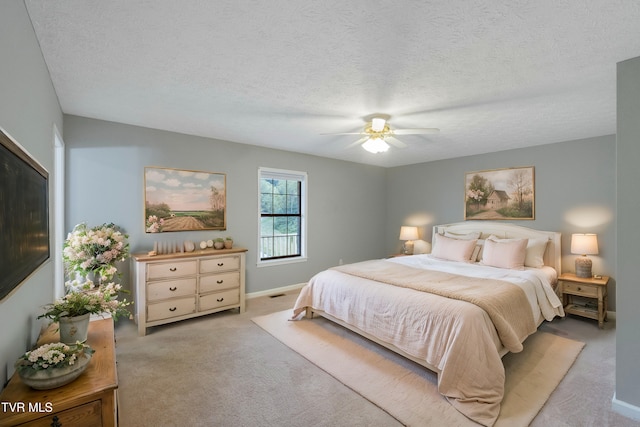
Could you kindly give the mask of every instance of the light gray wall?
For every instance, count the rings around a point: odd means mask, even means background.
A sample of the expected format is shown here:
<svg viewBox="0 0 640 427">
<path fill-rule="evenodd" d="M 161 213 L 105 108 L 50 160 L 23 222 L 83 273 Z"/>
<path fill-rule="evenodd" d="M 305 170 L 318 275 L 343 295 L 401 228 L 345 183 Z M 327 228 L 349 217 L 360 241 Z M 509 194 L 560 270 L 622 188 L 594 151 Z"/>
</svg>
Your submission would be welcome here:
<svg viewBox="0 0 640 427">
<path fill-rule="evenodd" d="M 4 0 L 1 5 L 0 18 L 0 97 L 0 126 L 20 144 L 49 171 L 50 190 L 53 179 L 53 124 L 62 132 L 62 113 L 30 21 L 22 0 Z M 0 337 L 0 389 L 5 383 L 9 374 L 13 372 L 13 362 L 36 342 L 42 322 L 35 319 L 42 311 L 41 306 L 52 301 L 54 293 L 53 278 L 53 263 L 49 260 L 0 303 L 0 323 L 2 330 Z M 52 230 L 55 219 L 53 215 L 53 200 L 50 200 L 50 226 Z M 52 253 L 59 244 L 51 238 Z"/>
<path fill-rule="evenodd" d="M 375 167 L 270 149 L 73 116 L 65 116 L 65 142 L 67 149 L 67 190 L 66 229 L 71 230 L 78 222 L 86 222 L 91 226 L 113 221 L 128 233 L 133 251 L 144 252 L 152 249 L 154 240 L 192 240 L 198 242 L 216 237 L 233 236 L 235 245 L 247 248 L 247 292 L 252 293 L 304 282 L 320 270 L 337 264 L 341 258 L 345 263 L 383 256 L 385 252 L 384 231 L 386 221 L 385 168 Z M 176 232 L 153 234 L 144 234 L 143 189 L 144 166 L 152 166 L 223 173 L 227 173 L 227 231 Z M 258 170 L 260 166 L 308 172 L 308 262 L 257 268 L 258 214 Z"/>
<path fill-rule="evenodd" d="M 617 74 L 617 192 L 618 208 L 617 231 L 617 268 L 616 277 L 618 285 L 618 294 L 616 342 L 616 400 L 635 406 L 635 417 L 640 419 L 640 370 L 638 366 L 638 355 L 640 355 L 640 311 L 637 306 L 640 301 L 640 287 L 638 271 L 640 260 L 638 253 L 638 243 L 640 239 L 640 228 L 638 224 L 640 209 L 640 121 L 640 57 L 618 63 Z"/>
<path fill-rule="evenodd" d="M 388 251 L 399 251 L 400 243 L 398 238 L 401 225 L 415 225 L 421 227 L 421 238 L 430 242 L 433 225 L 464 220 L 464 177 L 466 172 L 525 166 L 535 166 L 535 220 L 511 221 L 516 224 L 541 230 L 561 231 L 562 235 L 563 272 L 575 272 L 575 255 L 570 254 L 570 237 L 572 233 L 592 232 L 598 234 L 599 255 L 591 256 L 594 272 L 615 277 L 615 136 L 599 137 L 452 159 L 388 169 L 387 192 L 387 241 L 391 246 Z M 615 292 L 616 280 L 611 280 L 609 287 L 609 310 L 615 310 L 616 304 Z"/>
</svg>

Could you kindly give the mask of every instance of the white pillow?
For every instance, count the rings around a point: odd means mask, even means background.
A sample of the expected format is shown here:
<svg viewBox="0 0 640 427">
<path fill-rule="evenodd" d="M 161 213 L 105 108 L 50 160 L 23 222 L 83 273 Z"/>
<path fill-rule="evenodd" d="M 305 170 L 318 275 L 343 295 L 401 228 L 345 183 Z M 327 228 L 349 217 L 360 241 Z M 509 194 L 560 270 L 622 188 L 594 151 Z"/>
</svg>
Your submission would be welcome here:
<svg viewBox="0 0 640 427">
<path fill-rule="evenodd" d="M 413 254 L 415 255 L 422 254 L 427 254 L 431 252 L 431 245 L 430 243 L 423 240 L 415 240 L 414 242 L 413 240 L 414 246 Z"/>
<path fill-rule="evenodd" d="M 444 230 L 444 236 L 447 237 L 462 240 L 470 240 L 479 239 L 481 234 L 480 232 L 460 233 L 455 233 L 448 231 Z"/>
<path fill-rule="evenodd" d="M 485 242 L 483 249 L 482 264 L 500 268 L 520 270 L 524 270 L 524 263 L 526 255 L 526 247 L 528 243 L 528 239 L 498 239 L 491 235 Z"/>
<path fill-rule="evenodd" d="M 478 240 L 465 240 L 450 238 L 436 233 L 432 253 L 434 257 L 446 260 L 469 262 L 473 251 Z"/>
<path fill-rule="evenodd" d="M 526 255 L 524 264 L 528 267 L 541 268 L 544 266 L 544 254 L 549 240 L 546 238 L 541 238 L 539 239 L 529 239 L 526 249 Z"/>
<path fill-rule="evenodd" d="M 454 233 L 447 230 L 444 230 L 444 236 L 447 237 L 452 238 L 460 240 L 470 240 L 479 239 L 481 235 L 481 232 L 458 233 Z M 474 250 L 473 250 L 471 255 L 469 261 L 474 263 L 480 260 L 481 257 L 482 245 L 481 241 L 478 241 L 479 244 L 475 246 Z"/>
</svg>

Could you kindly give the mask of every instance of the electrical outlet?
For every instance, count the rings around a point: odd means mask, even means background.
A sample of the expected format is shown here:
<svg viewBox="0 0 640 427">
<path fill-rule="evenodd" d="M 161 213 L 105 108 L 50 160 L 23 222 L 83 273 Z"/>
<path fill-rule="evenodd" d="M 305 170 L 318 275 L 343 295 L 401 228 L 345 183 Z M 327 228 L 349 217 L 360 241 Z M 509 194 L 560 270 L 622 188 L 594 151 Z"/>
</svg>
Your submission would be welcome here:
<svg viewBox="0 0 640 427">
<path fill-rule="evenodd" d="M 339 265 L 343 265 L 343 259 L 339 259 Z"/>
</svg>

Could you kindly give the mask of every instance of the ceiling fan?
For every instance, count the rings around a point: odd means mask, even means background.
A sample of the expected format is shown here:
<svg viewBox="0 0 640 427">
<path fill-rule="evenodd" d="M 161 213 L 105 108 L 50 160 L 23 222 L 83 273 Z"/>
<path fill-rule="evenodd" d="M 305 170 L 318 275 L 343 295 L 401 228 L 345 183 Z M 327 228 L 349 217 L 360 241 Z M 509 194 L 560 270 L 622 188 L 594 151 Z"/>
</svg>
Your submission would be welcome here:
<svg viewBox="0 0 640 427">
<path fill-rule="evenodd" d="M 362 137 L 345 148 L 350 148 L 361 144 L 364 149 L 372 153 L 386 152 L 390 147 L 389 143 L 397 148 L 404 148 L 408 146 L 394 136 L 399 135 L 406 135 L 423 134 L 438 133 L 440 129 L 434 128 L 398 129 L 391 129 L 388 123 L 388 116 L 377 115 L 372 117 L 370 122 L 367 122 L 362 132 L 338 133 L 333 133 L 330 135 L 362 135 Z"/>
</svg>

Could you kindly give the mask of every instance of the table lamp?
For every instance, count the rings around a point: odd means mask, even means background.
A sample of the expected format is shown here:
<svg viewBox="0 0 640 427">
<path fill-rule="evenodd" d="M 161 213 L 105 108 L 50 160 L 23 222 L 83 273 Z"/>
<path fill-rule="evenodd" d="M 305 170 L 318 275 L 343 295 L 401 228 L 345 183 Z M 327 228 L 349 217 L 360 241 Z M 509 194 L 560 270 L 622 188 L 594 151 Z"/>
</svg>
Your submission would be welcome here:
<svg viewBox="0 0 640 427">
<path fill-rule="evenodd" d="M 412 255 L 414 246 L 413 240 L 419 239 L 418 228 L 414 226 L 401 226 L 399 240 L 406 242 L 403 245 L 403 254 Z"/>
<path fill-rule="evenodd" d="M 598 254 L 597 234 L 572 234 L 571 245 L 571 253 L 581 255 L 580 257 L 576 258 L 575 263 L 576 276 L 583 278 L 592 278 L 592 261 L 586 256 Z"/>
</svg>

